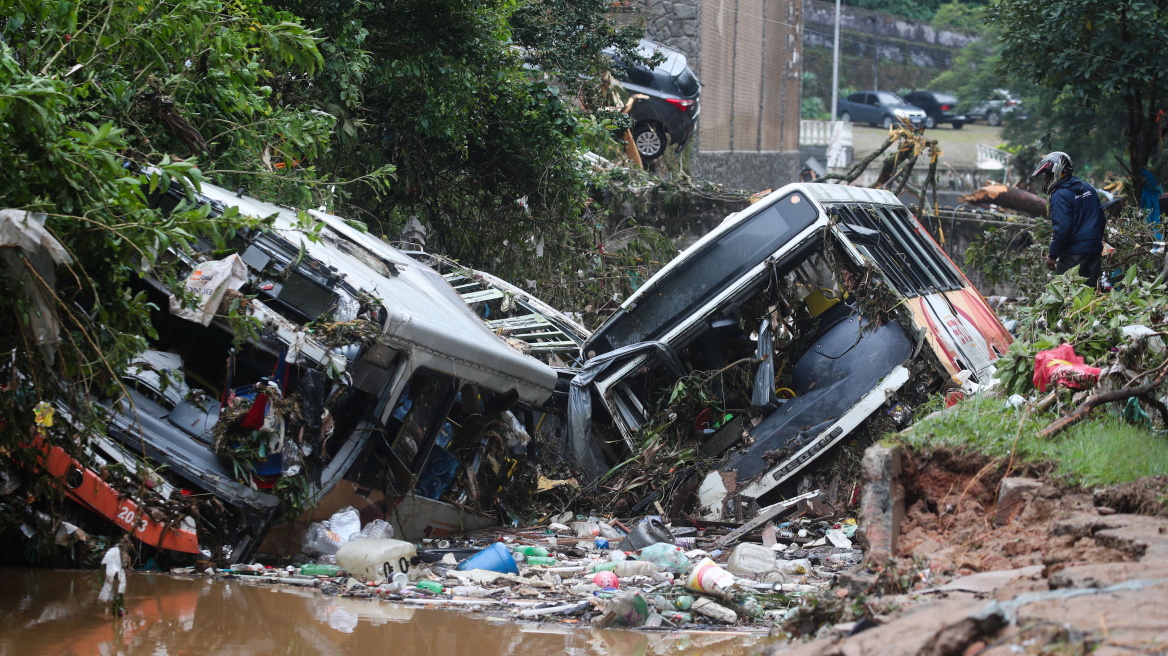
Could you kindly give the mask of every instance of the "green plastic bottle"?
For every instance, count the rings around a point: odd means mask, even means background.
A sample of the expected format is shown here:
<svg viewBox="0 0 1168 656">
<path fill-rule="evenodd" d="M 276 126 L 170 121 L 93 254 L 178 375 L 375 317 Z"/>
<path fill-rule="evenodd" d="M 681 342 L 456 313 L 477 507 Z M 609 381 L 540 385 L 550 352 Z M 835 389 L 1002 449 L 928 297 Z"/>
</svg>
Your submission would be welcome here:
<svg viewBox="0 0 1168 656">
<path fill-rule="evenodd" d="M 606 562 L 602 562 L 594 565 L 591 571 L 593 573 L 604 571 L 613 571 L 617 564 L 617 562 L 608 561 Z"/>
<path fill-rule="evenodd" d="M 533 556 L 536 557 L 546 557 L 550 554 L 546 548 L 538 546 L 524 546 L 520 547 L 512 548 L 513 553 L 521 553 L 529 557 Z"/>
<path fill-rule="evenodd" d="M 526 556 L 526 563 L 530 565 L 556 565 L 557 563 L 556 558 L 535 556 Z"/>
<path fill-rule="evenodd" d="M 674 605 L 677 609 L 685 611 L 690 609 L 695 601 L 694 597 L 687 595 L 678 596 L 674 601 Z"/>
<path fill-rule="evenodd" d="M 442 594 L 443 590 L 443 586 L 439 583 L 434 581 L 429 581 L 423 580 L 414 584 L 414 587 L 419 590 L 423 590 L 432 594 Z"/>
<path fill-rule="evenodd" d="M 331 577 L 336 576 L 342 571 L 340 567 L 336 565 L 324 564 L 305 564 L 300 566 L 300 574 L 310 576 L 327 576 Z"/>
</svg>

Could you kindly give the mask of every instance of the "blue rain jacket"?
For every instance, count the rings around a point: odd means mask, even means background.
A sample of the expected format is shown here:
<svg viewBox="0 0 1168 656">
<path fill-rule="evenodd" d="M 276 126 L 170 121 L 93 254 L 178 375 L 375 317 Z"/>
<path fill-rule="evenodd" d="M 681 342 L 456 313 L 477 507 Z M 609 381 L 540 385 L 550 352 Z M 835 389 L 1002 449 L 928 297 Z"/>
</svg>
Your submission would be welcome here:
<svg viewBox="0 0 1168 656">
<path fill-rule="evenodd" d="M 1050 216 L 1053 226 L 1053 234 L 1048 256 L 1057 260 L 1063 253 L 1090 254 L 1100 254 L 1103 249 L 1103 236 L 1106 220 L 1103 214 L 1098 194 L 1094 188 L 1077 177 L 1071 176 L 1057 185 L 1050 195 Z"/>
</svg>

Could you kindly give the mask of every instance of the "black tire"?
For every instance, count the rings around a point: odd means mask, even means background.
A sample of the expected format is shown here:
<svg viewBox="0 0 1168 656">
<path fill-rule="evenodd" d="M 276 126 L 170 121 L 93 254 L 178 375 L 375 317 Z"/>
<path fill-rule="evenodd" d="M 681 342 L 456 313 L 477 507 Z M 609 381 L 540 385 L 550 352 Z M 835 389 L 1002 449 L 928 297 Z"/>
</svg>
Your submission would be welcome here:
<svg viewBox="0 0 1168 656">
<path fill-rule="evenodd" d="M 925 128 L 930 129 L 935 129 L 937 126 L 937 122 L 935 118 L 931 115 L 927 115 L 924 124 Z"/>
<path fill-rule="evenodd" d="M 988 125 L 996 127 L 1001 125 L 1002 121 L 1000 113 L 996 110 L 992 110 L 986 114 L 986 119 Z"/>
<path fill-rule="evenodd" d="M 839 120 L 845 122 L 852 122 L 852 117 L 850 113 L 845 111 L 840 115 Z"/>
<path fill-rule="evenodd" d="M 952 128 L 955 130 L 959 130 L 963 128 L 965 124 L 965 123 L 960 121 L 956 121 L 952 123 Z"/>
<path fill-rule="evenodd" d="M 633 137 L 634 144 L 642 160 L 649 160 L 658 158 L 663 154 L 668 143 L 663 130 L 658 126 L 646 123 L 639 123 L 634 126 Z"/>
<path fill-rule="evenodd" d="M 880 125 L 886 130 L 891 128 L 894 122 L 892 117 L 889 115 L 885 115 Z"/>
</svg>

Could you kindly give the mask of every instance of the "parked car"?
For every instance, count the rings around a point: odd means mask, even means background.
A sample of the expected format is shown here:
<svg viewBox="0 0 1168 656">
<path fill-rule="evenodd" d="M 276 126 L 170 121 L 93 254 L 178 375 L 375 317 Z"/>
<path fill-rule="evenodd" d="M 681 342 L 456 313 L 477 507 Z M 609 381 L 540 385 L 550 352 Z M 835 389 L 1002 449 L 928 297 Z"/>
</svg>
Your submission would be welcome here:
<svg viewBox="0 0 1168 656">
<path fill-rule="evenodd" d="M 985 120 L 989 126 L 1000 126 L 1005 118 L 1009 117 L 1024 118 L 1022 111 L 1022 101 L 1004 89 L 997 89 L 992 93 L 990 98 L 976 103 L 965 113 L 969 120 Z"/>
<path fill-rule="evenodd" d="M 685 144 L 694 132 L 700 109 L 699 99 L 701 84 L 682 53 L 651 41 L 641 40 L 639 48 L 640 54 L 649 57 L 657 53 L 664 55 L 664 61 L 653 68 L 625 63 L 614 56 L 623 85 L 630 94 L 645 94 L 649 99 L 636 101 L 629 112 L 635 123 L 632 131 L 634 143 L 642 159 L 654 159 L 661 156 L 668 145 L 673 144 L 679 147 Z"/>
<path fill-rule="evenodd" d="M 991 381 L 995 360 L 1009 348 L 1011 337 L 978 292 L 895 195 L 888 191 L 840 185 L 798 183 L 788 185 L 725 220 L 639 288 L 583 345 L 586 362 L 569 390 L 569 443 L 583 471 L 594 477 L 635 453 L 652 409 L 667 406 L 677 382 L 702 372 L 744 367 L 745 382 L 727 383 L 718 397 L 725 412 L 714 410 L 719 425 L 699 446 L 704 457 L 722 459 L 713 475 L 736 476 L 734 488 L 744 504 L 774 500 L 778 488 L 875 414 L 905 417 L 905 405 L 943 388 L 955 377 L 977 384 Z M 616 429 L 606 434 L 597 419 L 605 415 Z M 874 306 L 869 299 L 876 289 L 887 298 Z M 607 414 L 592 413 L 593 402 L 605 407 Z M 777 387 L 789 391 L 786 399 L 777 399 Z M 701 416 L 680 419 L 697 425 Z M 742 380 L 727 372 L 727 381 Z M 903 308 L 895 313 L 877 308 Z"/>
<path fill-rule="evenodd" d="M 942 123 L 950 123 L 953 129 L 961 129 L 968 120 L 965 115 L 956 111 L 958 103 L 956 96 L 943 92 L 921 91 L 915 91 L 903 97 L 908 102 L 924 110 L 927 115 L 925 122 L 925 127 L 931 129 Z"/>
<path fill-rule="evenodd" d="M 896 94 L 885 91 L 863 91 L 851 94 L 838 102 L 837 115 L 844 122 L 864 122 L 874 125 L 880 125 L 887 129 L 902 118 L 908 120 L 914 125 L 922 125 L 927 117 L 925 111 L 908 103 Z"/>
</svg>

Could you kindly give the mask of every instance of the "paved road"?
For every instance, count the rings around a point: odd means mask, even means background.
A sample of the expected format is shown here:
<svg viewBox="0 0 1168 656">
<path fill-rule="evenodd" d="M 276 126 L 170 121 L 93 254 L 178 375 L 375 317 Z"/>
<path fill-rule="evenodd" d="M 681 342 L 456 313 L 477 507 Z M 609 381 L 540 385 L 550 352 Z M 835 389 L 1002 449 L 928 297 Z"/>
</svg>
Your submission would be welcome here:
<svg viewBox="0 0 1168 656">
<path fill-rule="evenodd" d="M 957 168 L 973 168 L 976 163 L 976 144 L 980 143 L 996 147 L 1003 145 L 1000 127 L 991 127 L 984 124 L 970 124 L 959 130 L 954 130 L 947 124 L 925 132 L 928 137 L 938 139 L 943 154 L 941 159 L 942 169 L 945 164 Z M 853 131 L 854 151 L 857 159 L 863 157 L 882 144 L 887 135 L 887 131 L 879 127 L 870 127 L 865 124 L 856 123 Z"/>
</svg>

